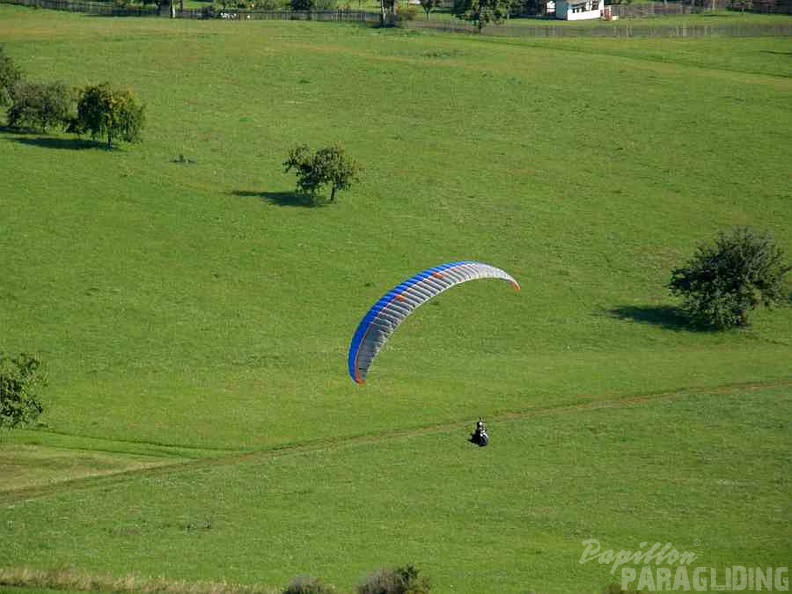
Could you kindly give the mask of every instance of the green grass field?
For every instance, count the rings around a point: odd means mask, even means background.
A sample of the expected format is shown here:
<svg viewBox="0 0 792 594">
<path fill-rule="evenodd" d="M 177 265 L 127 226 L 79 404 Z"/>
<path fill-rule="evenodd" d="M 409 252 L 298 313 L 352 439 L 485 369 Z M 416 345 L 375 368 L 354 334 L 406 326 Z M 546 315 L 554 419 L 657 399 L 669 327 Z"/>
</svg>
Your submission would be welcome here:
<svg viewBox="0 0 792 594">
<path fill-rule="evenodd" d="M 0 6 L 0 44 L 32 80 L 61 80 L 75 87 L 107 80 L 132 89 L 147 106 L 143 143 L 111 152 L 72 136 L 0 132 L 0 268 L 0 351 L 38 351 L 48 366 L 44 427 L 0 435 L 0 568 L 72 569 L 103 575 L 282 586 L 297 575 L 315 574 L 349 592 L 370 570 L 412 562 L 431 577 L 437 593 L 597 592 L 618 579 L 605 564 L 579 563 L 585 538 L 598 538 L 604 548 L 636 550 L 640 542 L 670 542 L 708 567 L 787 565 L 792 549 L 790 474 L 792 451 L 792 308 L 756 312 L 748 330 L 718 334 L 687 330 L 666 290 L 671 270 L 691 256 L 696 244 L 735 224 L 767 229 L 792 255 L 792 39 L 500 39 L 372 29 L 335 24 L 111 19 Z M 346 350 L 359 318 L 382 293 L 418 270 L 456 259 L 479 259 L 511 272 L 524 287 L 519 294 L 496 282 L 470 283 L 443 295 L 409 319 L 379 355 L 362 389 L 346 376 Z M 361 183 L 327 207 L 305 208 L 293 199 L 294 181 L 280 166 L 293 144 L 327 145 L 340 141 L 366 168 Z M 481 415 L 491 428 L 492 447 L 475 449 L 464 438 Z"/>
</svg>

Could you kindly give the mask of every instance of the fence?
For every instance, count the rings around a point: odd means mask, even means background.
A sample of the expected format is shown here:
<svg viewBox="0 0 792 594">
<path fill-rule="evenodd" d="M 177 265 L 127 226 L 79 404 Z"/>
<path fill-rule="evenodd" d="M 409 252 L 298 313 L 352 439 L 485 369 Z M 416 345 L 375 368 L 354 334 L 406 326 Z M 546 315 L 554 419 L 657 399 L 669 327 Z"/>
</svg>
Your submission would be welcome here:
<svg viewBox="0 0 792 594">
<path fill-rule="evenodd" d="M 379 14 L 370 12 L 341 10 L 307 11 L 298 11 L 284 10 L 280 11 L 232 10 L 191 9 L 177 10 L 172 14 L 176 18 L 198 19 L 213 18 L 219 18 L 229 20 L 288 20 L 334 22 L 369 23 L 378 23 L 380 19 Z"/>
<path fill-rule="evenodd" d="M 651 2 L 636 4 L 613 4 L 608 7 L 612 14 L 620 18 L 643 18 L 657 16 L 677 16 L 706 13 L 715 10 L 722 10 L 730 7 L 732 0 L 703 0 L 702 4 L 698 5 L 686 2 Z"/>
<path fill-rule="evenodd" d="M 699 14 L 710 11 L 728 9 L 770 14 L 792 14 L 792 0 L 687 0 L 683 1 L 661 2 L 657 1 L 637 4 L 615 4 L 610 6 L 613 15 L 621 17 L 631 18 L 672 15 Z"/>
<path fill-rule="evenodd" d="M 0 3 L 21 5 L 30 7 L 83 13 L 95 15 L 108 16 L 157 16 L 158 12 L 155 6 L 144 6 L 120 7 L 108 2 L 101 2 L 66 0 L 0 0 Z"/>
<path fill-rule="evenodd" d="M 482 29 L 480 33 L 486 36 L 556 38 L 661 38 L 684 37 L 688 38 L 703 37 L 751 37 L 774 36 L 792 36 L 792 24 L 720 25 L 692 25 L 688 24 L 653 26 L 646 24 L 631 24 L 623 20 L 600 27 L 537 25 L 533 26 L 522 23 L 518 25 L 491 25 Z M 452 22 L 408 21 L 403 26 L 415 29 L 428 29 L 459 33 L 480 34 L 475 26 L 457 21 Z"/>
<path fill-rule="evenodd" d="M 21 5 L 31 7 L 107 16 L 172 16 L 176 18 L 198 19 L 211 18 L 219 18 L 231 20 L 290 20 L 371 23 L 379 23 L 379 14 L 370 12 L 338 10 L 324 11 L 263 11 L 231 10 L 191 9 L 170 11 L 171 6 L 164 2 L 161 10 L 154 6 L 117 6 L 110 2 L 98 2 L 87 0 L 0 0 L 0 3 Z"/>
<path fill-rule="evenodd" d="M 191 19 L 218 18 L 233 20 L 289 20 L 366 23 L 373 24 L 380 23 L 380 14 L 371 12 L 343 10 L 319 11 L 277 11 L 235 10 L 215 11 L 210 8 L 179 10 L 163 1 L 162 10 L 154 6 L 118 6 L 111 2 L 83 0 L 0 0 L 2 3 L 107 16 L 168 16 Z M 632 25 L 621 20 L 604 27 L 555 26 L 547 24 L 533 26 L 522 20 L 519 25 L 488 26 L 481 31 L 484 35 L 496 35 L 512 37 L 700 37 L 723 36 L 735 37 L 792 36 L 792 24 L 688 25 L 683 24 L 671 26 Z M 613 15 L 626 20 L 632 17 L 695 14 L 725 7 L 736 0 L 705 0 L 707 7 L 695 6 L 681 2 L 653 2 L 636 5 L 609 5 Z M 461 33 L 480 33 L 476 27 L 462 21 L 440 22 L 417 19 L 402 22 L 402 27 L 414 29 L 428 29 Z M 788 0 L 784 6 L 792 6 L 792 0 Z M 763 0 L 753 0 L 755 4 Z"/>
</svg>

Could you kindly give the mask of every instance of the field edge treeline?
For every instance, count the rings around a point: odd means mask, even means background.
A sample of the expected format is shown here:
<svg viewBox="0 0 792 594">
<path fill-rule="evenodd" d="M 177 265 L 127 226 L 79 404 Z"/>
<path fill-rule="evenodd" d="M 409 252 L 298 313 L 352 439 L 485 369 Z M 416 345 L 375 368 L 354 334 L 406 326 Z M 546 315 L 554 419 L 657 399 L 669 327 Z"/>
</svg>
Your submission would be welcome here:
<svg viewBox="0 0 792 594">
<path fill-rule="evenodd" d="M 461 33 L 478 33 L 514 37 L 698 37 L 718 36 L 739 37 L 792 35 L 792 23 L 757 23 L 753 22 L 703 23 L 699 26 L 686 24 L 678 26 L 671 24 L 659 25 L 651 22 L 656 17 L 675 17 L 704 15 L 720 11 L 759 13 L 766 15 L 792 14 L 792 0 L 767 0 L 763 2 L 754 1 L 747 7 L 738 0 L 714 0 L 703 5 L 685 2 L 672 2 L 614 3 L 610 5 L 611 14 L 621 19 L 650 21 L 639 25 L 614 22 L 578 25 L 524 14 L 520 10 L 513 14 L 519 24 L 514 24 L 510 21 L 496 27 L 478 28 L 461 20 L 440 20 L 418 19 L 411 11 L 401 12 L 388 23 L 411 29 L 425 29 Z M 347 5 L 332 9 L 313 8 L 309 10 L 299 10 L 292 8 L 270 9 L 235 7 L 224 2 L 222 11 L 214 6 L 198 8 L 184 8 L 183 4 L 164 0 L 152 3 L 105 2 L 96 0 L 0 0 L 0 4 L 16 5 L 36 8 L 114 17 L 166 17 L 192 20 L 218 18 L 231 20 L 306 21 L 355 23 L 375 26 L 383 23 L 383 16 L 371 10 L 353 10 Z"/>
</svg>

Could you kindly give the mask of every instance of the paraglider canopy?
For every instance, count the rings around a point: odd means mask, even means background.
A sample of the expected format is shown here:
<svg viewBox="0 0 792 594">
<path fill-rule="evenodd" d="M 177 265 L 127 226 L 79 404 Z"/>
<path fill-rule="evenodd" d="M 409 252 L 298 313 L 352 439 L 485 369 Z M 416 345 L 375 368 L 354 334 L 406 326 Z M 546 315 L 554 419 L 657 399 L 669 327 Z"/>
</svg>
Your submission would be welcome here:
<svg viewBox="0 0 792 594">
<path fill-rule="evenodd" d="M 351 378 L 358 384 L 364 384 L 370 366 L 377 354 L 393 331 L 418 307 L 448 289 L 465 282 L 479 279 L 494 278 L 509 282 L 517 291 L 521 288 L 515 279 L 501 269 L 477 261 L 460 261 L 445 264 L 431 268 L 417 274 L 398 285 L 378 300 L 361 320 L 353 337 L 348 351 L 348 371 Z"/>
</svg>

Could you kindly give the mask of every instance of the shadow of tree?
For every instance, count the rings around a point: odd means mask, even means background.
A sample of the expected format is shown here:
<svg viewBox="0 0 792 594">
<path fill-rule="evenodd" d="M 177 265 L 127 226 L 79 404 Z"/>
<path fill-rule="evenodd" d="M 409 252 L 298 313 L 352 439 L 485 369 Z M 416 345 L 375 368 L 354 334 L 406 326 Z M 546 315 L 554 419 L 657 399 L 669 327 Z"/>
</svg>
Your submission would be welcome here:
<svg viewBox="0 0 792 594">
<path fill-rule="evenodd" d="M 278 206 L 293 207 L 314 208 L 324 206 L 325 202 L 321 199 L 307 194 L 303 194 L 296 192 L 263 192 L 236 190 L 231 193 L 239 197 L 253 197 Z"/>
<path fill-rule="evenodd" d="M 629 320 L 640 323 L 648 324 L 661 327 L 666 329 L 678 331 L 702 331 L 702 329 L 694 325 L 681 308 L 665 305 L 663 306 L 620 306 L 607 311 L 607 314 L 622 320 Z"/>
<path fill-rule="evenodd" d="M 61 138 L 41 136 L 18 136 L 11 139 L 15 142 L 25 145 L 58 150 L 80 150 L 95 149 L 99 148 L 106 149 L 106 143 L 101 141 L 73 138 Z"/>
</svg>

